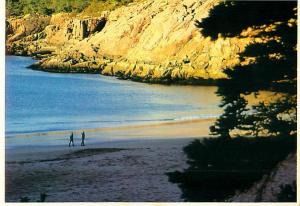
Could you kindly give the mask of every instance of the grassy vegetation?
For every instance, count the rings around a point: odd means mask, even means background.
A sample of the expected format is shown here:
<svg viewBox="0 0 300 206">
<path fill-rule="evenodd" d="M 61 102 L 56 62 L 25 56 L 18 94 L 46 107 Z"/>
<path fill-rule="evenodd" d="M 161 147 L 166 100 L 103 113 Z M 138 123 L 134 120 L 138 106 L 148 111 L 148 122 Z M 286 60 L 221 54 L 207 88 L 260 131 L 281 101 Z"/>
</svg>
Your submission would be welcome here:
<svg viewBox="0 0 300 206">
<path fill-rule="evenodd" d="M 138 0 L 38 0 L 40 1 L 32 0 L 6 0 L 6 16 L 18 16 L 27 14 L 32 13 L 37 13 L 41 14 L 50 15 L 53 13 L 64 12 L 68 12 L 81 13 L 81 11 L 83 15 L 95 16 L 99 15 L 102 11 L 107 10 L 112 10 L 120 6 L 128 4 Z"/>
<path fill-rule="evenodd" d="M 100 15 L 102 11 L 108 11 L 113 10 L 121 6 L 126 5 L 135 1 L 139 1 L 137 0 L 98 0 L 92 0 L 86 8 L 81 12 L 81 16 L 98 16 Z"/>
<path fill-rule="evenodd" d="M 12 15 L 14 16 L 18 16 L 27 14 L 32 13 L 37 13 L 49 15 L 53 13 L 60 12 L 81 12 L 84 8 L 88 6 L 89 2 L 90 1 L 84 0 L 38 0 L 40 1 L 32 0 L 6 0 L 6 11 L 8 16 Z"/>
<path fill-rule="evenodd" d="M 267 174 L 281 161 L 285 159 L 290 152 L 296 151 L 296 137 L 291 136 L 287 137 L 283 137 L 251 138 L 239 137 L 230 139 L 220 138 L 209 138 L 201 140 L 196 140 L 184 148 L 184 152 L 187 154 L 189 167 L 182 172 L 177 171 L 168 173 L 170 181 L 178 184 L 183 193 L 183 198 L 188 201 L 222 201 L 234 194 L 236 190 L 244 190 L 250 187 L 256 181 L 262 178 L 263 175 Z"/>
</svg>

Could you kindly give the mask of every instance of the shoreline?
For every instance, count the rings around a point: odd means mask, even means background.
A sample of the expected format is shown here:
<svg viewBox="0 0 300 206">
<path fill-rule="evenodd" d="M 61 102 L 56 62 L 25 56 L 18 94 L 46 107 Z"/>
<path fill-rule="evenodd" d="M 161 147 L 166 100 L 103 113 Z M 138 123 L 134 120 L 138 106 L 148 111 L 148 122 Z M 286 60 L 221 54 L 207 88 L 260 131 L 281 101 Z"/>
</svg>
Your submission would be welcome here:
<svg viewBox="0 0 300 206">
<path fill-rule="evenodd" d="M 28 66 L 27 68 L 38 71 L 41 71 L 51 73 L 64 73 L 64 74 L 68 73 L 73 74 L 71 73 L 84 74 L 98 74 L 104 76 L 111 76 L 115 77 L 120 80 L 129 80 L 135 82 L 145 83 L 150 84 L 173 85 L 178 85 L 205 86 L 216 86 L 221 82 L 225 80 L 223 79 L 207 79 L 201 78 L 199 79 L 191 77 L 187 79 L 182 78 L 182 79 L 177 78 L 175 79 L 163 77 L 159 78 L 142 77 L 126 75 L 125 73 L 119 72 L 110 74 L 108 73 L 102 73 L 104 65 L 100 65 L 98 68 L 84 67 L 60 67 L 54 66 L 49 68 L 45 67 L 41 67 L 40 62 L 43 59 L 35 59 L 38 60 L 39 61 L 35 63 Z M 34 56 L 27 56 L 25 57 L 30 57 L 34 59 Z"/>
<path fill-rule="evenodd" d="M 95 145 L 95 146 L 107 143 L 134 141 L 152 140 L 169 139 L 167 140 L 201 137 L 209 137 L 209 127 L 216 120 L 213 118 L 210 119 L 187 120 L 172 122 L 168 122 L 152 124 L 123 126 L 106 128 L 86 129 L 67 131 L 69 130 L 61 131 L 53 131 L 39 133 L 23 134 L 11 136 L 6 136 L 5 142 L 6 150 L 8 151 L 19 150 L 23 148 L 29 148 L 33 149 L 38 147 L 45 148 L 50 146 L 59 147 L 63 147 L 68 146 L 70 133 L 73 132 L 74 136 L 75 145 L 79 145 L 81 140 L 81 132 L 84 130 L 86 134 L 86 144 L 90 146 Z"/>
<path fill-rule="evenodd" d="M 5 183 L 6 189 L 5 198 L 6 202 L 19 202 L 21 197 L 27 197 L 34 203 L 39 197 L 40 193 L 47 193 L 46 202 L 161 202 L 183 202 L 181 191 L 177 185 L 169 182 L 166 172 L 177 170 L 181 171 L 187 167 L 186 158 L 183 148 L 196 138 L 208 137 L 208 127 L 213 119 L 198 121 L 188 121 L 172 123 L 151 125 L 99 130 L 93 132 L 86 132 L 86 147 L 80 147 L 80 133 L 74 135 L 75 147 L 68 147 L 68 136 L 49 133 L 45 136 L 14 138 L 20 140 L 19 146 L 9 148 L 11 138 L 6 138 L 5 163 Z"/>
<path fill-rule="evenodd" d="M 151 127 L 157 127 L 171 125 L 184 124 L 195 123 L 199 123 L 212 122 L 216 120 L 216 118 L 207 118 L 199 119 L 201 118 L 197 119 L 177 120 L 170 121 L 158 122 L 156 123 L 142 124 L 122 125 L 109 127 L 89 128 L 76 129 L 51 131 L 35 132 L 23 133 L 9 134 L 5 135 L 6 138 L 23 137 L 38 136 L 59 135 L 65 135 L 71 133 L 69 132 L 79 133 L 84 130 L 84 131 L 89 132 L 99 132 L 103 131 L 120 130 L 135 129 Z"/>
</svg>

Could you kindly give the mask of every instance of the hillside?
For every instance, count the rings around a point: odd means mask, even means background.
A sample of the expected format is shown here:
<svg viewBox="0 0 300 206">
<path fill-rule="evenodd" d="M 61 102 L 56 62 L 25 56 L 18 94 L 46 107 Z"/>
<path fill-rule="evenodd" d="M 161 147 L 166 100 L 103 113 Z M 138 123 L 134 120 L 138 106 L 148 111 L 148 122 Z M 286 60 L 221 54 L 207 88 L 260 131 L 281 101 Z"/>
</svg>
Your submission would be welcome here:
<svg viewBox="0 0 300 206">
<path fill-rule="evenodd" d="M 62 12 L 77 13 L 92 15 L 98 15 L 101 11 L 106 10 L 112 10 L 123 5 L 126 5 L 135 1 L 142 1 L 140 0 L 41 0 L 37 1 L 33 0 L 6 0 L 6 16 L 20 16 L 25 15 L 31 13 L 36 13 L 46 15 L 50 15 L 56 13 Z"/>
<path fill-rule="evenodd" d="M 19 18 L 14 17 L 7 19 L 7 36 L 6 49 L 8 54 L 28 55 L 44 59 L 33 68 L 54 72 L 81 72 L 100 73 L 106 75 L 114 75 L 121 78 L 147 82 L 170 83 L 206 84 L 216 79 L 227 78 L 222 71 L 240 63 L 238 54 L 243 51 L 248 44 L 263 40 L 252 37 L 252 34 L 270 29 L 267 25 L 254 29 L 248 28 L 238 36 L 224 39 L 221 35 L 217 40 L 202 36 L 196 22 L 201 22 L 201 19 L 207 17 L 211 8 L 218 4 L 218 0 L 205 0 L 201 1 L 185 0 L 147 0 L 132 3 L 122 6 L 110 11 L 103 11 L 98 17 L 87 17 L 84 12 L 79 14 L 71 13 L 59 13 L 48 16 L 40 14 L 29 14 Z"/>
</svg>

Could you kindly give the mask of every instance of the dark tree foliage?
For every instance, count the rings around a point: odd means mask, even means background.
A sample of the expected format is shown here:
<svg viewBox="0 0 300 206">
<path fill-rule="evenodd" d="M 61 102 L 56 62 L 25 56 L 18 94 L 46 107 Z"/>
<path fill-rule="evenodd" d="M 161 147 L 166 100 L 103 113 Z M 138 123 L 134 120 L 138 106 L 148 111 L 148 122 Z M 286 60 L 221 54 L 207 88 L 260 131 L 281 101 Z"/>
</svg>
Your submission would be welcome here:
<svg viewBox="0 0 300 206">
<path fill-rule="evenodd" d="M 229 131 L 237 127 L 237 125 L 239 125 L 243 124 L 242 120 L 243 120 L 245 115 L 243 113 L 247 111 L 246 107 L 247 103 L 245 99 L 240 97 L 239 95 L 233 95 L 229 96 L 230 95 L 226 96 L 226 100 L 223 97 L 223 101 L 220 106 L 224 106 L 224 112 L 219 118 L 215 125 L 210 127 L 211 133 L 220 135 L 221 138 L 229 139 L 230 138 Z M 225 103 L 228 98 L 229 100 L 235 99 L 229 104 Z"/>
<path fill-rule="evenodd" d="M 297 53 L 296 49 L 297 39 L 297 27 L 295 21 L 289 21 L 293 18 L 296 19 L 295 12 L 296 2 L 225 2 L 216 7 L 216 10 L 221 13 L 221 16 L 228 12 L 227 9 L 232 13 L 229 18 L 229 25 L 218 25 L 219 33 L 226 37 L 239 34 L 242 30 L 252 26 L 266 25 L 274 24 L 275 29 L 267 32 L 263 31 L 254 36 L 263 39 L 268 39 L 267 42 L 257 43 L 247 46 L 246 50 L 240 55 L 241 62 L 250 57 L 254 57 L 256 62 L 245 65 L 239 65 L 232 68 L 224 69 L 229 79 L 221 82 L 218 86 L 217 94 L 222 97 L 222 102 L 220 106 L 224 108 L 224 112 L 217 121 L 211 128 L 211 134 L 218 135 L 224 137 L 230 137 L 230 131 L 234 129 L 247 130 L 253 135 L 263 131 L 270 135 L 283 134 L 289 135 L 289 133 L 296 131 L 296 104 L 297 82 Z M 276 102 L 268 103 L 261 102 L 259 105 L 249 105 L 243 96 L 253 93 L 257 94 L 261 91 L 269 91 L 281 96 Z M 213 9 L 209 18 L 203 20 L 199 25 L 206 26 L 210 25 L 210 23 L 217 22 L 217 17 L 221 18 L 218 13 Z M 209 34 L 213 36 L 218 35 L 215 29 L 205 27 L 202 31 L 204 35 Z M 239 11 L 241 18 L 235 17 L 236 21 L 233 21 L 232 16 L 237 12 L 236 9 L 245 9 Z M 233 30 L 231 33 L 226 26 L 232 26 Z M 265 14 L 259 13 L 265 10 Z M 225 9 L 222 13 L 220 8 Z"/>
<path fill-rule="evenodd" d="M 297 200 L 297 190 L 296 181 L 294 181 L 292 185 L 287 184 L 285 185 L 281 185 L 281 190 L 277 197 L 279 203 L 280 202 L 296 202 Z"/>
<path fill-rule="evenodd" d="M 291 10 L 295 8 L 296 2 L 288 3 L 285 1 L 224 1 L 210 11 L 209 18 L 206 18 L 201 21 L 196 21 L 196 26 L 202 29 L 201 33 L 205 36 L 209 36 L 214 39 L 216 39 L 220 33 L 228 37 L 233 37 L 239 35 L 242 30 L 250 26 L 258 26 L 271 23 L 280 21 L 281 22 L 287 21 L 292 15 Z"/>
<path fill-rule="evenodd" d="M 263 175 L 268 173 L 278 162 L 282 160 L 292 151 L 296 151 L 296 138 L 292 137 L 253 138 L 237 137 L 229 140 L 222 138 L 209 138 L 202 140 L 195 140 L 190 144 L 184 148 L 184 152 L 187 154 L 189 167 L 182 172 L 172 172 L 168 174 L 170 181 L 178 184 L 182 191 L 182 197 L 187 201 L 209 202 L 212 201 L 223 201 L 231 195 L 237 190 L 243 191 L 253 184 L 253 182 L 259 180 Z"/>
<path fill-rule="evenodd" d="M 246 65 L 238 65 L 233 68 L 224 68 L 228 79 L 219 82 L 217 94 L 222 98 L 220 106 L 225 110 L 210 129 L 212 134 L 220 137 L 194 141 L 184 149 L 188 157 L 189 168 L 181 172 L 174 172 L 168 173 L 171 182 L 178 184 L 183 193 L 183 198 L 188 201 L 223 201 L 237 190 L 245 190 L 264 175 L 269 173 L 274 166 L 291 152 L 295 152 L 296 148 L 297 65 L 297 53 L 296 48 L 297 40 L 296 9 L 297 1 L 268 1 L 264 2 L 256 1 L 227 1 L 221 3 L 210 11 L 209 17 L 196 22 L 204 36 L 209 37 L 213 40 L 220 36 L 224 38 L 240 36 L 242 31 L 250 27 L 261 31 L 251 36 L 264 40 L 247 46 L 244 52 L 240 54 L 241 62 L 250 57 L 255 60 Z M 250 94 L 259 95 L 263 91 L 271 92 L 276 100 L 270 101 L 261 101 L 257 104 L 250 105 L 244 97 Z M 240 131 L 246 131 L 247 137 L 231 138 L 231 131 L 236 129 Z M 274 29 L 265 29 L 272 24 Z M 261 134 L 268 137 L 260 138 Z"/>
</svg>

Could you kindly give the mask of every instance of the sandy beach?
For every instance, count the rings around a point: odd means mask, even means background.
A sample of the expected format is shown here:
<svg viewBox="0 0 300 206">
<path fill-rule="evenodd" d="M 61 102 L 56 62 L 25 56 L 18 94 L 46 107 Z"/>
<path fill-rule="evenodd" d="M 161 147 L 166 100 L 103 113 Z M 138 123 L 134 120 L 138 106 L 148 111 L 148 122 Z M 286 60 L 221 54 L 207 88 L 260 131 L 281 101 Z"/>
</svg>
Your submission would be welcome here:
<svg viewBox="0 0 300 206">
<path fill-rule="evenodd" d="M 179 121 L 170 123 L 109 128 L 86 130 L 87 138 L 85 147 L 79 147 L 79 131 L 75 131 L 75 147 L 68 147 L 68 137 L 69 131 L 21 135 L 7 138 L 6 147 L 6 202 L 18 202 L 21 197 L 28 197 L 32 201 L 38 201 L 40 193 L 47 193 L 46 201 L 55 202 L 70 202 L 74 201 L 87 202 L 146 202 L 153 201 L 160 202 L 181 202 L 181 192 L 177 185 L 170 183 L 165 173 L 170 171 L 181 170 L 187 167 L 185 154 L 181 149 L 195 138 L 208 136 L 208 128 L 214 119 L 194 120 Z M 12 140 L 17 137 L 19 141 Z"/>
</svg>

